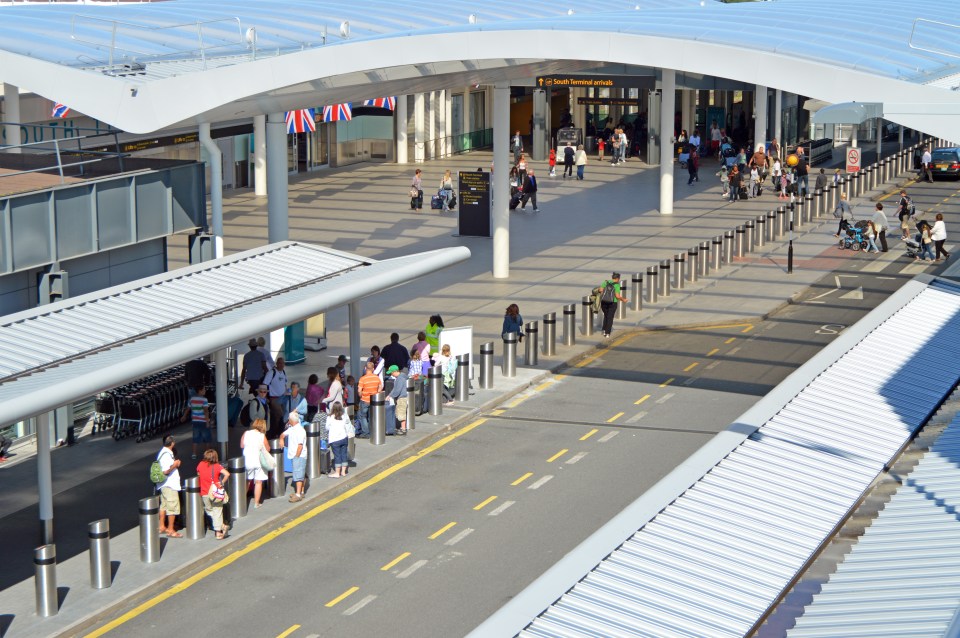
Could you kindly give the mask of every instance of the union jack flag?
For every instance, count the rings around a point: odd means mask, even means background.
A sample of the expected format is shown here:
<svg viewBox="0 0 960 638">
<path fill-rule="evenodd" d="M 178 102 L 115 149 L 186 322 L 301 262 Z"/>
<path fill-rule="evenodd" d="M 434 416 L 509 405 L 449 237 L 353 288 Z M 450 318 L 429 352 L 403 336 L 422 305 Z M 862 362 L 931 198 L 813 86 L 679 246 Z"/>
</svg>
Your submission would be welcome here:
<svg viewBox="0 0 960 638">
<path fill-rule="evenodd" d="M 364 100 L 364 106 L 370 106 L 384 108 L 391 110 L 394 110 L 396 105 L 396 96 L 391 97 L 386 97 Z"/>
<path fill-rule="evenodd" d="M 64 118 L 70 113 L 70 108 L 65 105 L 61 103 L 55 103 L 51 113 L 51 118 Z"/>
<path fill-rule="evenodd" d="M 352 103 L 344 103 L 342 104 L 325 106 L 323 110 L 323 122 L 340 121 L 348 121 L 352 119 Z"/>
<path fill-rule="evenodd" d="M 314 109 L 300 109 L 286 112 L 285 119 L 288 133 L 302 133 L 316 130 L 314 118 Z"/>
</svg>

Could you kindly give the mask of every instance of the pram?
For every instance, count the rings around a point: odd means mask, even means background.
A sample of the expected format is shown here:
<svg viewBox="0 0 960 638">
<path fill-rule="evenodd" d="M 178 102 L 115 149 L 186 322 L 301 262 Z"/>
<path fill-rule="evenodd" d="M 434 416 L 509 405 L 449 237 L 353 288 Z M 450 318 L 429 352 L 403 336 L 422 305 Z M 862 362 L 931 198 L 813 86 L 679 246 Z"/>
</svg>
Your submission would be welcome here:
<svg viewBox="0 0 960 638">
<path fill-rule="evenodd" d="M 865 219 L 852 224 L 848 224 L 845 229 L 845 235 L 839 239 L 839 249 L 852 249 L 853 251 L 866 250 L 869 245 L 865 238 L 865 229 L 868 222 Z"/>
<path fill-rule="evenodd" d="M 917 233 L 904 241 L 907 256 L 913 258 L 918 258 L 922 250 L 922 246 L 921 241 L 923 228 L 930 225 L 926 220 L 919 220 L 916 224 Z"/>
<path fill-rule="evenodd" d="M 721 156 L 722 160 L 727 167 L 731 168 L 736 165 L 737 152 L 729 145 L 725 144 L 721 151 Z"/>
</svg>

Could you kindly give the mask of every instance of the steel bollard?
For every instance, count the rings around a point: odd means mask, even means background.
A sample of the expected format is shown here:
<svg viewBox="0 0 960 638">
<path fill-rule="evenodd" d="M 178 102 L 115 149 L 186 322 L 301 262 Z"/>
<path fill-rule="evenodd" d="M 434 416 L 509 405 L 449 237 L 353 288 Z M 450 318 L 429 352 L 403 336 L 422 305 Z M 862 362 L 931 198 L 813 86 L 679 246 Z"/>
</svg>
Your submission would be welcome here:
<svg viewBox="0 0 960 638">
<path fill-rule="evenodd" d="M 722 236 L 715 236 L 711 241 L 711 250 L 710 254 L 711 260 L 711 270 L 718 271 L 722 268 L 722 258 L 723 246 L 722 248 L 723 241 Z"/>
<path fill-rule="evenodd" d="M 370 440 L 373 445 L 381 445 L 385 443 L 386 429 L 386 417 L 385 402 L 386 394 L 381 391 L 371 396 L 370 407 Z M 428 376 L 431 380 L 435 371 L 439 374 L 440 371 L 435 367 L 430 367 Z M 433 388 L 431 384 L 431 408 L 434 397 L 432 396 Z M 440 400 L 442 404 L 442 394 Z"/>
<path fill-rule="evenodd" d="M 247 515 L 247 481 L 245 463 L 243 456 L 229 459 L 227 465 L 229 476 L 227 488 L 228 488 L 229 500 L 228 506 L 230 519 L 234 521 Z"/>
<path fill-rule="evenodd" d="M 645 302 L 649 304 L 657 303 L 658 299 L 658 268 L 655 266 L 651 266 L 646 269 L 646 281 L 647 281 Z"/>
<path fill-rule="evenodd" d="M 745 253 L 746 231 L 745 226 L 741 225 L 736 227 L 735 232 L 735 238 L 733 250 L 733 256 L 737 258 L 743 258 Z"/>
<path fill-rule="evenodd" d="M 756 220 L 756 228 L 754 236 L 754 248 L 760 248 L 764 246 L 766 242 L 766 215 L 759 215 Z"/>
<path fill-rule="evenodd" d="M 620 300 L 616 300 L 615 319 L 621 320 L 626 319 L 627 311 L 627 304 L 619 301 Z M 626 291 L 625 280 L 621 279 L 621 295 L 626 296 Z"/>
<path fill-rule="evenodd" d="M 698 279 L 699 257 L 699 250 L 697 246 L 695 246 L 687 250 L 687 265 L 686 267 L 687 281 L 694 284 Z"/>
<path fill-rule="evenodd" d="M 284 495 L 286 488 L 286 477 L 284 469 L 284 449 L 280 444 L 280 438 L 269 440 L 270 447 L 269 451 L 274 460 L 275 467 L 269 474 L 269 482 L 272 498 L 278 498 Z"/>
<path fill-rule="evenodd" d="M 486 342 L 481 345 L 480 350 L 480 369 L 479 384 L 481 389 L 490 389 L 494 387 L 493 370 L 494 346 L 494 342 Z"/>
<path fill-rule="evenodd" d="M 817 219 L 821 216 L 823 207 L 824 193 L 822 190 L 815 191 L 812 206 L 808 211 L 808 217 L 810 221 Z"/>
<path fill-rule="evenodd" d="M 185 525 L 184 530 L 186 538 L 193 540 L 197 540 L 202 539 L 205 535 L 206 530 L 205 525 L 205 515 L 200 492 L 199 477 L 193 477 L 184 480 L 184 492 L 185 496 L 184 509 L 184 515 Z"/>
<path fill-rule="evenodd" d="M 593 304 L 590 299 L 590 296 L 585 296 L 582 298 L 581 319 L 581 330 L 584 336 L 591 336 L 594 332 L 595 314 Z"/>
<path fill-rule="evenodd" d="M 34 549 L 35 583 L 36 613 L 41 617 L 49 617 L 57 615 L 59 608 L 56 573 L 56 549 L 54 544 L 47 544 Z M 157 532 L 156 525 L 154 531 Z"/>
<path fill-rule="evenodd" d="M 634 311 L 638 312 L 642 310 L 643 278 L 642 273 L 634 273 L 631 278 L 631 295 L 630 302 Z"/>
<path fill-rule="evenodd" d="M 306 476 L 311 479 L 318 479 L 322 473 L 321 468 L 321 440 L 323 427 L 320 421 L 314 420 L 306 425 L 307 449 L 307 459 Z"/>
<path fill-rule="evenodd" d="M 853 199 L 859 197 L 861 194 L 861 173 L 858 171 L 851 176 L 851 186 L 850 188 L 851 194 L 848 199 Z"/>
<path fill-rule="evenodd" d="M 775 236 L 777 240 L 783 237 L 785 233 L 786 221 L 786 215 L 787 211 L 784 207 L 780 207 L 775 211 L 776 215 Z"/>
<path fill-rule="evenodd" d="M 436 367 L 431 367 L 427 375 L 429 390 L 428 389 L 429 400 L 428 411 L 430 415 L 435 416 L 442 415 L 443 409 L 443 380 L 442 371 Z M 517 333 L 507 333 L 515 338 Z"/>
<path fill-rule="evenodd" d="M 526 333 L 524 347 L 524 365 L 529 366 L 536 366 L 538 363 L 539 343 L 538 332 L 538 321 L 531 321 L 526 324 L 525 329 Z"/>
<path fill-rule="evenodd" d="M 158 495 L 142 499 L 139 502 L 140 561 L 147 563 L 155 563 L 160 559 L 159 526 L 160 497 Z"/>
<path fill-rule="evenodd" d="M 469 400 L 469 389 L 470 385 L 469 380 L 470 354 L 462 354 L 457 356 L 457 366 L 455 378 L 455 401 L 465 402 Z"/>
<path fill-rule="evenodd" d="M 406 383 L 407 399 L 407 405 L 405 414 L 406 426 L 407 430 L 412 430 L 416 428 L 416 404 L 417 382 L 413 379 L 408 378 Z M 481 353 L 484 347 L 489 345 L 490 349 L 489 363 L 491 367 L 490 372 L 492 378 L 492 364 L 493 344 L 490 342 L 481 346 Z"/>
<path fill-rule="evenodd" d="M 563 310 L 563 344 L 566 346 L 573 346 L 576 342 L 576 304 L 565 304 Z"/>
<path fill-rule="evenodd" d="M 670 260 L 664 260 L 660 262 L 658 272 L 658 296 L 662 299 L 667 298 L 671 295 L 670 264 Z"/>
<path fill-rule="evenodd" d="M 777 231 L 776 226 L 777 210 L 770 210 L 766 216 L 766 238 L 767 242 L 771 242 L 775 240 L 777 236 L 776 233 Z"/>
<path fill-rule="evenodd" d="M 509 332 L 503 335 L 503 354 L 501 370 L 504 377 L 511 378 L 516 376 L 516 356 L 518 333 Z M 431 406 L 432 404 L 432 395 L 431 397 Z"/>
<path fill-rule="evenodd" d="M 685 286 L 685 251 L 675 254 L 673 268 L 673 287 L 677 290 L 683 290 Z"/>
<path fill-rule="evenodd" d="M 92 588 L 97 589 L 109 588 L 112 583 L 112 571 L 110 557 L 110 542 L 109 519 L 102 519 L 88 524 L 89 557 L 90 571 L 90 583 Z"/>
<path fill-rule="evenodd" d="M 799 213 L 796 217 L 795 221 L 799 222 L 800 227 L 811 222 L 814 208 L 814 194 L 809 194 L 804 199 L 802 208 L 800 208 Z"/>
<path fill-rule="evenodd" d="M 706 241 L 700 243 L 699 247 L 698 264 L 698 274 L 702 277 L 707 277 L 710 273 L 711 256 L 710 249 L 710 242 Z"/>
<path fill-rule="evenodd" d="M 729 264 L 733 263 L 733 259 L 735 239 L 735 234 L 734 230 L 724 231 L 723 242 L 723 261 L 725 264 Z"/>
<path fill-rule="evenodd" d="M 869 190 L 875 190 L 877 186 L 877 172 L 878 166 L 875 162 L 868 167 L 868 180 Z"/>
<path fill-rule="evenodd" d="M 551 356 L 555 355 L 556 347 L 556 313 L 552 312 L 543 315 L 544 335 L 542 349 L 543 356 Z"/>
<path fill-rule="evenodd" d="M 755 248 L 755 235 L 756 237 L 755 226 L 756 222 L 753 220 L 747 220 L 744 225 L 745 232 L 744 239 L 744 253 L 751 253 Z"/>
</svg>

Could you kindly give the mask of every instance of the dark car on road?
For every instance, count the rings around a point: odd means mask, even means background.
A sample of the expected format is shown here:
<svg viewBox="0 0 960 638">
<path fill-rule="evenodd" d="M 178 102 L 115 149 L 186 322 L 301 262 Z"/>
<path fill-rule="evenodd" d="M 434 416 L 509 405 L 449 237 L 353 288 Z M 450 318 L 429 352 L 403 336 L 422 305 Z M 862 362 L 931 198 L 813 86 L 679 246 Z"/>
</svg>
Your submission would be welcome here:
<svg viewBox="0 0 960 638">
<path fill-rule="evenodd" d="M 948 176 L 955 179 L 960 178 L 960 147 L 949 147 L 935 149 L 931 155 L 931 171 L 934 178 Z"/>
</svg>

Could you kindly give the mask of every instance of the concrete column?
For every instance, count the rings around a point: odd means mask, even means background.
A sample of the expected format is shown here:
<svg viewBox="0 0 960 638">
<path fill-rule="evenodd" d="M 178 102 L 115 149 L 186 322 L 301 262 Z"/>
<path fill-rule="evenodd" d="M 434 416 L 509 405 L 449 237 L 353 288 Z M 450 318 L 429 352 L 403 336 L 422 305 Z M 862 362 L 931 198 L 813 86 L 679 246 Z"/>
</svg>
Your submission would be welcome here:
<svg viewBox="0 0 960 638">
<path fill-rule="evenodd" d="M 222 186 L 223 182 L 222 167 L 223 162 L 222 153 L 218 145 L 212 140 L 210 123 L 199 123 L 199 140 L 209 159 L 210 175 L 210 191 L 212 232 L 215 237 L 222 239 L 224 235 L 223 220 Z M 222 242 L 215 241 L 215 245 Z"/>
<path fill-rule="evenodd" d="M 585 88 L 578 88 L 576 91 L 574 101 L 574 109 L 572 112 L 574 115 L 574 122 L 576 127 L 583 129 L 585 135 L 587 118 L 587 109 L 586 105 L 579 104 L 575 98 L 586 97 L 587 89 Z"/>
<path fill-rule="evenodd" d="M 221 459 L 226 459 L 229 438 L 228 429 L 228 402 L 229 398 L 227 394 L 227 349 L 221 349 L 214 352 L 215 374 L 216 414 L 216 432 L 217 450 Z"/>
<path fill-rule="evenodd" d="M 546 109 L 546 91 L 542 89 L 535 89 L 533 93 L 533 124 L 534 122 L 531 156 L 532 160 L 541 161 L 546 159 L 547 152 Z"/>
<path fill-rule="evenodd" d="M 755 116 L 754 147 L 751 151 L 755 151 L 759 145 L 763 144 L 766 140 L 767 128 L 767 114 L 768 110 L 767 87 L 762 85 L 756 85 L 754 97 L 755 99 L 754 110 Z"/>
<path fill-rule="evenodd" d="M 361 361 L 360 307 L 358 302 L 351 302 L 348 306 L 348 329 L 349 343 L 350 373 L 358 380 L 363 373 L 363 369 Z M 351 397 L 354 391 L 351 387 L 350 391 Z"/>
<path fill-rule="evenodd" d="M 851 128 L 850 145 L 855 148 L 857 145 L 857 140 L 859 124 L 853 124 Z"/>
<path fill-rule="evenodd" d="M 665 216 L 673 213 L 674 181 L 673 148 L 673 139 L 675 104 L 675 69 L 662 69 L 660 140 L 660 213 Z"/>
<path fill-rule="evenodd" d="M 51 434 L 50 430 L 52 417 L 50 412 L 40 414 L 36 418 L 37 464 L 40 526 L 40 536 L 41 544 L 54 544 L 53 523 L 53 504 L 51 454 Z"/>
<path fill-rule="evenodd" d="M 22 121 L 21 116 L 19 88 L 15 85 L 3 83 L 4 105 L 4 110 L 3 121 L 8 123 L 4 125 L 6 144 L 11 146 L 20 144 L 22 140 L 19 123 Z M 15 153 L 21 153 L 21 148 L 16 148 L 6 152 Z"/>
<path fill-rule="evenodd" d="M 425 159 L 425 95 L 422 93 L 416 93 L 414 101 L 414 159 L 416 163 L 422 163 Z"/>
<path fill-rule="evenodd" d="M 467 86 L 464 90 L 462 113 L 462 127 L 459 133 L 463 135 L 462 150 L 467 151 L 472 149 L 469 133 L 471 133 L 471 87 Z"/>
<path fill-rule="evenodd" d="M 447 156 L 453 155 L 454 151 L 452 124 L 452 94 L 449 89 L 444 91 L 444 124 L 445 146 L 445 151 Z"/>
<path fill-rule="evenodd" d="M 253 117 L 254 131 L 254 186 L 255 196 L 264 198 L 267 194 L 266 131 L 266 115 L 257 115 Z"/>
<path fill-rule="evenodd" d="M 266 134 L 268 213 L 268 242 L 273 243 L 287 240 L 289 236 L 288 209 L 287 135 L 286 130 L 285 114 L 281 112 L 268 114 L 266 126 Z"/>
<path fill-rule="evenodd" d="M 883 118 L 876 118 L 875 122 L 876 140 L 876 161 L 879 162 L 882 156 L 882 133 L 883 135 L 882 126 Z"/>
<path fill-rule="evenodd" d="M 898 132 L 898 138 L 899 150 L 902 151 L 904 147 L 904 126 L 900 124 Z"/>
<path fill-rule="evenodd" d="M 783 145 L 782 134 L 782 90 L 775 90 L 774 108 L 773 119 L 774 124 L 773 131 L 773 135 L 781 145 Z"/>
<path fill-rule="evenodd" d="M 429 116 L 427 119 L 427 150 L 425 155 L 426 159 L 436 159 L 437 139 L 437 92 L 432 90 L 429 94 Z"/>
<path fill-rule="evenodd" d="M 510 134 L 509 104 L 510 90 L 509 84 L 502 82 L 495 84 L 493 104 L 494 109 L 493 122 L 493 148 L 494 164 L 491 221 L 493 237 L 493 277 L 498 278 L 509 278 L 510 252 L 508 197 L 509 192 L 508 177 L 511 162 L 509 154 Z"/>
<path fill-rule="evenodd" d="M 397 99 L 395 113 L 396 137 L 396 160 L 398 164 L 406 164 L 408 161 L 408 142 L 407 138 L 408 124 L 408 111 L 407 106 L 408 100 L 406 95 L 398 95 Z"/>
<path fill-rule="evenodd" d="M 681 129 L 687 130 L 688 134 L 692 135 L 694 116 L 693 118 L 694 90 L 681 89 Z M 700 132 L 705 139 L 709 139 L 709 123 L 706 131 Z"/>
</svg>

